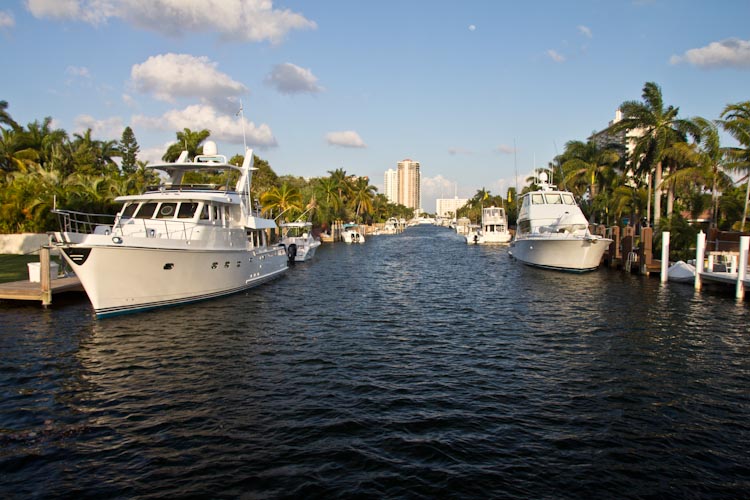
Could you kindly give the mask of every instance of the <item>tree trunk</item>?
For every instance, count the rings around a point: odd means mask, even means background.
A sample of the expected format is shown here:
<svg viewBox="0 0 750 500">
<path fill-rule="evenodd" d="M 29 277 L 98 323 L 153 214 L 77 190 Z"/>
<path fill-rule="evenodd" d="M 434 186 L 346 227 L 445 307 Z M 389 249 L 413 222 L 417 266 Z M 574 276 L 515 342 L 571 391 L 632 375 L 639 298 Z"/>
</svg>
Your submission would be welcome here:
<svg viewBox="0 0 750 500">
<path fill-rule="evenodd" d="M 674 184 L 670 184 L 668 188 L 667 209 L 667 217 L 669 217 L 673 214 L 675 197 L 675 188 Z"/>
<path fill-rule="evenodd" d="M 712 211 L 711 215 L 712 227 L 718 227 L 718 198 L 716 190 L 717 180 L 717 169 L 718 168 L 714 167 L 714 173 L 712 181 Z"/>
<path fill-rule="evenodd" d="M 646 216 L 647 226 L 650 226 L 651 216 L 651 210 L 652 188 L 652 177 L 649 171 L 648 178 L 648 182 L 647 207 Z"/>
<path fill-rule="evenodd" d="M 656 166 L 655 172 L 654 183 L 654 227 L 658 225 L 660 220 L 661 212 L 661 195 L 662 169 L 662 164 L 660 160 Z"/>
<path fill-rule="evenodd" d="M 747 219 L 748 206 L 748 202 L 750 199 L 750 173 L 747 178 L 747 187 L 744 206 L 743 215 L 740 231 L 744 232 L 746 217 Z"/>
</svg>

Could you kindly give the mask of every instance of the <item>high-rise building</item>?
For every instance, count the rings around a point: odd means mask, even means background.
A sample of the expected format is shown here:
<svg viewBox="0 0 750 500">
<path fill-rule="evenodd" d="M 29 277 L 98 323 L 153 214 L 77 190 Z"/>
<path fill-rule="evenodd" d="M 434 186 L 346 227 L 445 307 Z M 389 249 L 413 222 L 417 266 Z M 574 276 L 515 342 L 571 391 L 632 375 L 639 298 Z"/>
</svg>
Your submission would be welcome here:
<svg viewBox="0 0 750 500">
<path fill-rule="evenodd" d="M 421 204 L 420 163 L 410 159 L 406 159 L 399 162 L 397 171 L 398 177 L 398 192 L 397 203 L 401 204 L 409 208 L 416 210 L 421 210 Z"/>
<path fill-rule="evenodd" d="M 398 174 L 397 170 L 392 169 L 388 169 L 385 173 L 384 182 L 384 193 L 386 197 L 390 203 L 398 203 Z"/>
</svg>

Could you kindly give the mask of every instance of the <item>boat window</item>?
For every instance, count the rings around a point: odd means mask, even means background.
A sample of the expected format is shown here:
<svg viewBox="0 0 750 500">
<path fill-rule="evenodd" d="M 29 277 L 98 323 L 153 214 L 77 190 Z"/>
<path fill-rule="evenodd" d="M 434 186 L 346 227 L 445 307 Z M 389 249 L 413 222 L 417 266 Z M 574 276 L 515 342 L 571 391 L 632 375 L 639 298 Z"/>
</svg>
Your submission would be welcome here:
<svg viewBox="0 0 750 500">
<path fill-rule="evenodd" d="M 201 220 L 208 220 L 209 218 L 209 205 L 205 202 L 202 206 L 200 217 Z"/>
<path fill-rule="evenodd" d="M 214 205 L 211 205 L 210 207 L 212 215 L 212 220 L 217 221 L 221 220 L 220 219 L 219 207 Z"/>
<path fill-rule="evenodd" d="M 193 218 L 199 204 L 195 202 L 182 202 L 180 204 L 177 217 L 180 218 L 189 218 L 187 219 Z"/>
<path fill-rule="evenodd" d="M 162 203 L 159 208 L 156 218 L 172 218 L 176 212 L 177 203 L 173 202 L 167 203 Z"/>
<path fill-rule="evenodd" d="M 574 205 L 576 204 L 574 199 L 572 195 L 568 193 L 565 193 L 561 196 L 563 196 L 563 200 L 565 204 L 570 205 Z"/>
<path fill-rule="evenodd" d="M 158 204 L 155 202 L 149 202 L 141 204 L 140 208 L 135 216 L 137 218 L 143 218 L 145 219 L 152 218 L 156 209 Z"/>
<path fill-rule="evenodd" d="M 123 210 L 122 209 L 121 217 L 126 218 L 134 217 L 133 216 L 139 205 L 138 203 L 130 203 L 125 206 Z"/>
<path fill-rule="evenodd" d="M 544 204 L 544 198 L 542 194 L 533 194 L 532 197 L 532 204 Z"/>
<path fill-rule="evenodd" d="M 547 203 L 550 204 L 562 204 L 562 201 L 561 196 L 558 192 L 554 194 L 547 194 L 545 195 Z"/>
</svg>

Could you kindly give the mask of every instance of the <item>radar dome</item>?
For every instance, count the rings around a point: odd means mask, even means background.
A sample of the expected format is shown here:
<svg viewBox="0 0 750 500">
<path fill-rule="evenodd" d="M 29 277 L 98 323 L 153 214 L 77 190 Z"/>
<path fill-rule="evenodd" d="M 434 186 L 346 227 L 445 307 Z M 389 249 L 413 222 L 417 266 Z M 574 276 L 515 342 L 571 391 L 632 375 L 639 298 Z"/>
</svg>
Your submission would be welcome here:
<svg viewBox="0 0 750 500">
<path fill-rule="evenodd" d="M 538 177 L 539 177 L 540 182 L 545 183 L 547 182 L 548 178 L 547 173 L 545 172 L 541 172 Z"/>
<path fill-rule="evenodd" d="M 216 143 L 212 141 L 206 141 L 203 146 L 203 155 L 211 156 L 213 155 L 217 155 L 217 151 L 218 152 Z"/>
</svg>

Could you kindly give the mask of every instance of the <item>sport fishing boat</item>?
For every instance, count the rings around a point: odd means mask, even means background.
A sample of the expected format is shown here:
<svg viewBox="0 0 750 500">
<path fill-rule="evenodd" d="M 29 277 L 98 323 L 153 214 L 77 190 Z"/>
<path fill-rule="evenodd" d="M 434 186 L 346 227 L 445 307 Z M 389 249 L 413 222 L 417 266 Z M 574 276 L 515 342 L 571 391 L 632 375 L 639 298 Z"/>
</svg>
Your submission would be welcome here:
<svg viewBox="0 0 750 500">
<path fill-rule="evenodd" d="M 525 264 L 545 268 L 575 272 L 584 272 L 596 269 L 599 265 L 612 240 L 589 233 L 588 222 L 570 192 L 560 190 L 547 182 L 548 178 L 546 172 L 540 172 L 539 177 L 539 190 L 524 194 L 517 221 L 516 235 L 509 251 L 510 255 Z"/>
<path fill-rule="evenodd" d="M 277 227 L 274 221 L 261 216 L 260 207 L 253 205 L 250 193 L 253 159 L 252 149 L 247 150 L 241 167 L 229 164 L 225 156 L 217 154 L 215 142 L 205 142 L 202 154 L 190 160 L 185 150 L 174 163 L 154 164 L 147 167 L 165 172 L 168 179 L 157 186 L 148 188 L 140 195 L 121 196 L 114 200 L 124 204 L 115 217 L 57 210 L 61 230 L 55 233 L 56 244 L 80 280 L 92 304 L 97 318 L 208 299 L 243 291 L 280 276 L 287 270 L 287 257 L 284 246 L 268 244 L 266 231 Z M 224 172 L 226 181 L 223 185 L 186 184 L 183 177 L 191 171 L 214 174 L 218 171 Z M 237 179 L 233 188 L 230 179 Z"/>
<path fill-rule="evenodd" d="M 286 248 L 288 258 L 290 262 L 302 262 L 312 260 L 317 249 L 321 244 L 320 240 L 315 238 L 312 234 L 312 223 L 304 221 L 296 221 L 294 222 L 284 222 L 279 224 L 282 236 L 280 241 Z"/>
<path fill-rule="evenodd" d="M 508 229 L 507 219 L 504 208 L 491 206 L 493 207 L 482 208 L 482 223 L 480 228 L 466 235 L 466 242 L 469 244 L 501 244 L 510 242 L 512 236 Z"/>
</svg>

